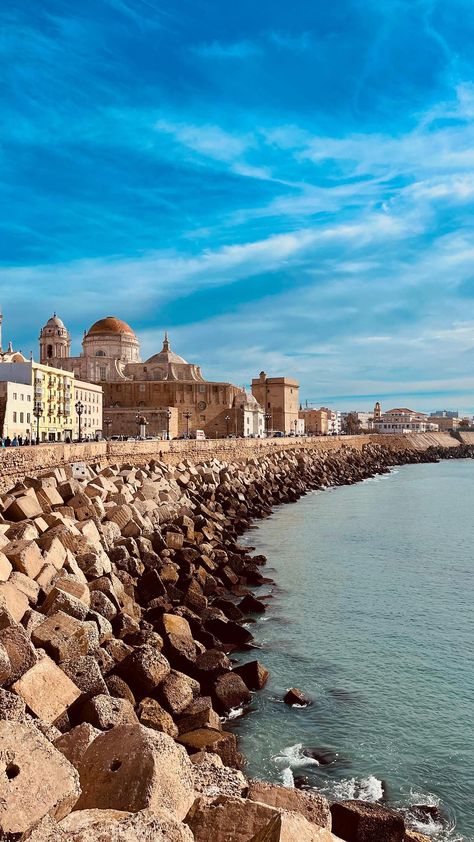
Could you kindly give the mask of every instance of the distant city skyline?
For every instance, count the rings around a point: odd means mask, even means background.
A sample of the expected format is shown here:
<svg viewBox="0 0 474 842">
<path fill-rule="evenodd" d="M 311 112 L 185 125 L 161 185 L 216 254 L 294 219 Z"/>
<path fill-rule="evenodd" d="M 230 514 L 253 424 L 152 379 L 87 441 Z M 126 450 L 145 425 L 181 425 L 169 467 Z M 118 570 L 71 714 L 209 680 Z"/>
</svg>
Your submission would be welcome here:
<svg viewBox="0 0 474 842">
<path fill-rule="evenodd" d="M 377 399 L 387 408 L 402 404 L 431 413 L 441 405 L 464 414 L 474 412 L 474 175 L 474 7 L 466 0 L 383 0 L 324 2 L 241 1 L 238 8 L 223 1 L 85 0 L 79 5 L 66 0 L 21 1 L 3 14 L 2 87 L 3 146 L 1 158 L 0 302 L 4 315 L 3 340 L 37 356 L 39 329 L 56 310 L 70 329 L 74 347 L 79 349 L 83 331 L 99 318 L 112 314 L 133 324 L 145 355 L 153 353 L 167 328 L 173 347 L 212 379 L 248 384 L 260 371 L 299 379 L 301 399 L 342 409 L 370 410 Z"/>
</svg>

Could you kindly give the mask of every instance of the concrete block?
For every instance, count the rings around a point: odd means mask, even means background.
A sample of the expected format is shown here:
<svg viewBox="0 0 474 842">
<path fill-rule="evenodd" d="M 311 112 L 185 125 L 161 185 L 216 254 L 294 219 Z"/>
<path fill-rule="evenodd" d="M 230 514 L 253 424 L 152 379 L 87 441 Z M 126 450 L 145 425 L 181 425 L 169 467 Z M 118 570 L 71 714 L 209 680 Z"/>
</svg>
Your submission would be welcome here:
<svg viewBox="0 0 474 842">
<path fill-rule="evenodd" d="M 38 600 L 40 588 L 37 582 L 24 574 L 17 571 L 14 571 L 11 576 L 9 581 L 21 592 L 26 596 L 30 604 L 36 604 Z"/>
<path fill-rule="evenodd" d="M 95 727 L 103 731 L 112 729 L 117 726 L 138 724 L 138 719 L 131 703 L 127 699 L 114 697 L 102 694 L 94 697 L 86 702 L 81 711 L 81 718 Z"/>
<path fill-rule="evenodd" d="M 8 721 L 0 721 L 0 753 L 4 766 L 4 773 L 0 777 L 0 825 L 4 834 L 22 834 L 27 832 L 44 817 L 48 815 L 58 820 L 65 818 L 74 806 L 80 794 L 78 773 L 60 752 L 32 725 Z"/>
<path fill-rule="evenodd" d="M 3 552 L 0 551 L 0 582 L 5 582 L 8 580 L 13 568 L 10 562 Z"/>
<path fill-rule="evenodd" d="M 66 758 L 73 766 L 77 769 L 82 760 L 84 754 L 88 747 L 101 732 L 95 728 L 88 722 L 84 722 L 54 740 L 54 745 Z"/>
<path fill-rule="evenodd" d="M 140 725 L 126 725 L 117 727 L 99 736 L 86 751 L 79 769 L 82 792 L 77 809 L 104 808 L 136 812 L 147 808 L 159 812 L 163 807 L 169 810 L 180 820 L 185 817 L 194 800 L 192 769 L 191 764 L 184 750 L 167 735 L 153 731 Z"/>
<path fill-rule="evenodd" d="M 25 673 L 36 663 L 37 657 L 35 650 L 30 641 L 24 629 L 19 625 L 14 625 L 0 630 L 0 642 L 7 651 L 11 666 L 11 672 L 10 681 L 13 682 L 19 679 Z"/>
<path fill-rule="evenodd" d="M 49 617 L 32 631 L 32 640 L 35 646 L 42 648 L 57 662 L 69 660 L 87 654 L 89 647 L 89 636 L 90 632 L 85 622 L 81 622 L 62 612 L 57 612 Z"/>
<path fill-rule="evenodd" d="M 8 507 L 3 513 L 6 520 L 15 521 L 15 522 L 25 520 L 32 519 L 42 514 L 43 510 L 33 490 L 31 494 L 21 496 L 12 501 Z"/>
<path fill-rule="evenodd" d="M 71 680 L 49 657 L 45 656 L 32 667 L 17 681 L 12 685 L 11 689 L 24 700 L 29 709 L 37 716 L 45 722 L 53 724 L 58 720 L 81 695 L 81 691 Z"/>
<path fill-rule="evenodd" d="M 5 554 L 15 570 L 23 573 L 33 579 L 38 575 L 45 562 L 44 561 L 37 543 L 33 541 L 23 540 L 11 542 L 3 548 L 3 553 Z"/>
</svg>

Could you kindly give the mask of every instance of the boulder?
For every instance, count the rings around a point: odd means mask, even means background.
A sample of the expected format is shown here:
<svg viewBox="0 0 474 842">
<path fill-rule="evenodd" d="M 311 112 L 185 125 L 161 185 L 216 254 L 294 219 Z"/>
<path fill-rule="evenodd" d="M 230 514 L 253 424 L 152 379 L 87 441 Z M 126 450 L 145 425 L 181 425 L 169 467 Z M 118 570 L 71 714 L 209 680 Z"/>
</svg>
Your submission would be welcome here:
<svg viewBox="0 0 474 842">
<path fill-rule="evenodd" d="M 405 842 L 405 828 L 403 816 L 378 804 L 361 801 L 350 800 L 340 803 L 331 804 L 332 826 L 334 834 L 347 842 Z"/>
<path fill-rule="evenodd" d="M 233 672 L 240 676 L 247 687 L 251 690 L 259 690 L 263 688 L 267 682 L 269 677 L 269 672 L 259 661 L 255 660 L 238 666 L 234 668 Z"/>
<path fill-rule="evenodd" d="M 143 697 L 152 694 L 170 672 L 170 666 L 168 661 L 161 653 L 148 645 L 143 645 L 134 650 L 117 665 L 117 672 L 130 686 L 134 694 Z"/>
<path fill-rule="evenodd" d="M 102 694 L 108 695 L 108 689 L 100 668 L 95 657 L 91 655 L 86 655 L 76 659 L 63 661 L 61 663 L 61 668 L 66 674 L 77 686 L 81 692 L 84 701 L 89 698 Z"/>
<path fill-rule="evenodd" d="M 23 628 L 18 625 L 13 625 L 1 630 L 0 631 L 0 641 L 8 655 L 11 667 L 11 671 L 9 681 L 12 682 L 16 681 L 36 663 L 37 657 L 35 650 Z"/>
<path fill-rule="evenodd" d="M 182 636 L 186 636 L 192 639 L 192 633 L 188 621 L 183 617 L 177 615 L 164 613 L 161 619 L 161 629 L 166 635 L 173 634 Z"/>
<path fill-rule="evenodd" d="M 184 818 L 194 800 L 192 766 L 184 750 L 167 735 L 138 725 L 124 725 L 115 728 L 99 736 L 87 749 L 79 768 L 82 793 L 76 809 L 105 808 L 135 812 L 148 808 L 158 813 L 163 807 L 170 810 L 180 820 Z"/>
<path fill-rule="evenodd" d="M 218 714 L 213 710 L 211 697 L 207 696 L 195 698 L 176 721 L 180 734 L 202 728 L 210 728 L 216 730 L 222 730 L 220 718 Z"/>
<path fill-rule="evenodd" d="M 8 580 L 13 568 L 10 562 L 3 552 L 0 552 L 0 582 L 5 582 Z"/>
<path fill-rule="evenodd" d="M 11 665 L 8 653 L 4 646 L 0 642 L 0 685 L 6 684 L 9 682 L 11 675 Z"/>
<path fill-rule="evenodd" d="M 108 730 L 120 725 L 134 724 L 138 724 L 138 719 L 131 704 L 128 700 L 101 694 L 91 699 L 82 707 L 81 714 L 82 719 L 100 730 Z"/>
<path fill-rule="evenodd" d="M 21 697 L 32 712 L 45 722 L 53 724 L 59 720 L 69 708 L 81 695 L 81 691 L 59 667 L 49 657 L 44 656 L 16 681 L 11 687 L 12 691 Z"/>
<path fill-rule="evenodd" d="M 140 703 L 138 710 L 138 716 L 141 724 L 156 731 L 161 731 L 174 738 L 178 736 L 178 728 L 170 715 L 156 700 L 146 697 Z"/>
<path fill-rule="evenodd" d="M 333 842 L 332 834 L 327 830 L 310 823 L 302 816 L 295 813 L 278 810 L 265 804 L 223 795 L 210 802 L 201 798 L 196 800 L 185 820 L 192 830 L 196 842 L 246 842 L 250 840 L 277 842 Z M 270 825 L 272 834 L 268 835 Z"/>
<path fill-rule="evenodd" d="M 237 743 L 236 736 L 230 732 L 220 731 L 208 728 L 201 728 L 178 735 L 177 742 L 184 746 L 191 755 L 201 752 L 208 752 L 217 754 L 226 766 L 237 768 L 241 765 L 241 758 L 237 750 Z"/>
<path fill-rule="evenodd" d="M 290 688 L 286 693 L 283 700 L 288 706 L 296 705 L 300 707 L 306 707 L 310 705 L 311 701 L 306 697 L 302 691 L 297 688 Z"/>
<path fill-rule="evenodd" d="M 12 565 L 13 569 L 26 575 L 33 579 L 39 574 L 45 562 L 38 546 L 34 541 L 28 540 L 20 540 L 11 542 L 4 547 L 2 551 Z"/>
<path fill-rule="evenodd" d="M 270 806 L 298 813 L 310 822 L 324 828 L 331 829 L 331 816 L 329 803 L 325 797 L 313 791 L 305 791 L 276 785 L 257 780 L 249 780 L 248 799 L 264 803 Z"/>
<path fill-rule="evenodd" d="M 166 677 L 160 685 L 160 699 L 165 708 L 174 716 L 181 714 L 191 703 L 193 699 L 193 693 L 189 682 L 184 676 L 173 670 Z"/>
<path fill-rule="evenodd" d="M 34 628 L 32 632 L 32 640 L 36 647 L 43 648 L 57 662 L 76 659 L 88 653 L 89 645 L 89 633 L 86 624 L 60 611 L 49 617 L 42 623 Z"/>
<path fill-rule="evenodd" d="M 10 580 L 6 582 L 0 582 L 0 608 L 7 612 L 13 622 L 20 623 L 27 610 L 29 605 L 27 596 L 14 585 Z"/>
<path fill-rule="evenodd" d="M 214 699 L 217 711 L 223 713 L 239 707 L 251 701 L 251 694 L 241 677 L 233 671 L 219 676 L 214 682 L 212 695 Z"/>
<path fill-rule="evenodd" d="M 61 735 L 54 740 L 54 745 L 67 759 L 73 766 L 77 769 L 82 760 L 83 755 L 89 746 L 100 733 L 98 729 L 94 728 L 90 723 L 85 722 L 77 726 L 66 733 Z"/>
<path fill-rule="evenodd" d="M 7 720 L 11 721 L 24 722 L 26 717 L 26 706 L 24 700 L 8 690 L 0 689 L 0 720 Z"/>
<path fill-rule="evenodd" d="M 109 810 L 82 810 L 73 812 L 59 824 L 60 832 L 64 834 L 63 838 L 73 842 L 194 842 L 190 829 L 179 821 L 170 811 L 163 809 L 158 811 L 145 810 L 134 814 L 121 811 Z M 32 836 L 30 842 L 47 842 L 42 839 L 36 839 Z"/>
<path fill-rule="evenodd" d="M 213 801 L 217 796 L 224 795 L 235 797 L 245 797 L 248 790 L 248 783 L 241 771 L 224 765 L 221 758 L 217 754 L 201 753 L 191 758 L 196 760 L 193 764 L 194 789 L 197 795 Z"/>
<path fill-rule="evenodd" d="M 33 519 L 43 513 L 43 510 L 34 492 L 30 494 L 25 494 L 14 499 L 3 513 L 6 520 L 17 522 L 19 521 Z"/>
<path fill-rule="evenodd" d="M 32 725 L 6 721 L 0 721 L 0 763 L 3 769 L 0 779 L 0 826 L 4 834 L 20 834 L 28 831 L 45 816 L 49 815 L 59 820 L 65 817 L 74 806 L 80 794 L 79 777 L 77 772 L 61 753 Z"/>
</svg>

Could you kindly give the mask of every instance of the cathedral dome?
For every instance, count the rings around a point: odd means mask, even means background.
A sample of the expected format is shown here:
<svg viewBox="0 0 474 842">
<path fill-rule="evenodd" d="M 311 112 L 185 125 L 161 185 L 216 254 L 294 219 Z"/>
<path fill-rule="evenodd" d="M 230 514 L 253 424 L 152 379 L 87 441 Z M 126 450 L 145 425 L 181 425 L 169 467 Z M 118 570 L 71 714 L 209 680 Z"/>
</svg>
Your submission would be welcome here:
<svg viewBox="0 0 474 842">
<path fill-rule="evenodd" d="M 131 327 L 127 323 L 122 320 L 112 316 L 107 317 L 99 320 L 92 325 L 87 334 L 87 336 L 102 335 L 115 335 L 126 334 L 134 338 L 135 338 L 135 334 Z"/>
<path fill-rule="evenodd" d="M 50 328 L 57 329 L 66 330 L 65 326 L 62 320 L 54 313 L 52 317 L 46 322 L 45 328 Z"/>
</svg>

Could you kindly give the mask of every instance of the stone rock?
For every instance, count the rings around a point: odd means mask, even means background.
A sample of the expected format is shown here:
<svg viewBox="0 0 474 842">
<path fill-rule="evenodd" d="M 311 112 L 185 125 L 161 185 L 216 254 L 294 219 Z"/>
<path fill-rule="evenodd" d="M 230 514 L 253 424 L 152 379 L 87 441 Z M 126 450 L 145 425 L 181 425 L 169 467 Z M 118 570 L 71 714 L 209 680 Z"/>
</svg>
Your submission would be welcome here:
<svg viewBox="0 0 474 842">
<path fill-rule="evenodd" d="M 170 715 L 156 700 L 146 697 L 140 703 L 138 710 L 138 717 L 141 724 L 154 730 L 163 732 L 174 738 L 178 736 L 178 728 Z"/>
<path fill-rule="evenodd" d="M 8 683 L 11 676 L 11 665 L 8 653 L 4 646 L 0 642 L 0 685 Z"/>
<path fill-rule="evenodd" d="M 192 830 L 196 842 L 231 842 L 247 842 L 251 840 L 277 842 L 333 842 L 332 834 L 327 830 L 310 823 L 301 815 L 285 811 L 280 811 L 267 805 L 238 798 L 222 795 L 210 803 L 203 799 L 198 799 L 189 812 L 185 820 Z M 270 824 L 272 835 L 267 835 Z"/>
<path fill-rule="evenodd" d="M 202 728 L 178 735 L 177 742 L 184 746 L 191 755 L 203 751 L 218 754 L 226 766 L 237 768 L 241 765 L 241 759 L 238 753 L 236 736 L 230 732 L 220 731 L 206 728 Z"/>
<path fill-rule="evenodd" d="M 298 839 L 298 842 L 339 842 L 327 829 L 319 828 L 309 822 L 299 814 L 286 811 L 282 811 L 271 819 L 267 826 L 256 833 L 249 842 L 293 842 Z"/>
<path fill-rule="evenodd" d="M 196 699 L 184 710 L 182 714 L 177 720 L 177 725 L 180 733 L 184 733 L 198 729 L 205 728 L 210 728 L 214 730 L 222 730 L 221 722 L 219 716 L 214 710 L 212 706 L 212 699 L 208 696 L 203 696 Z"/>
<path fill-rule="evenodd" d="M 264 803 L 270 806 L 298 813 L 310 822 L 319 826 L 331 830 L 331 816 L 329 803 L 325 797 L 314 792 L 289 788 L 256 780 L 249 780 L 248 799 Z"/>
<path fill-rule="evenodd" d="M 245 797 L 248 790 L 248 782 L 240 770 L 230 768 L 224 765 L 220 757 L 216 754 L 204 753 L 195 756 L 197 761 L 193 765 L 194 787 L 195 792 L 201 797 L 212 800 L 221 795 L 225 795 L 233 797 Z"/>
<path fill-rule="evenodd" d="M 94 728 L 90 723 L 84 722 L 64 734 L 62 734 L 54 740 L 54 745 L 67 759 L 76 769 L 82 761 L 83 755 L 89 746 L 100 733 L 98 729 Z"/>
<path fill-rule="evenodd" d="M 185 677 L 173 670 L 166 677 L 160 685 L 160 699 L 166 709 L 174 716 L 181 714 L 191 703 L 193 699 L 193 693 L 189 683 Z"/>
<path fill-rule="evenodd" d="M 10 562 L 3 552 L 0 552 L 0 582 L 5 582 L 8 580 L 13 568 Z"/>
<path fill-rule="evenodd" d="M 347 842 L 404 842 L 405 836 L 405 829 L 403 816 L 378 804 L 361 801 L 351 800 L 340 803 L 331 804 L 332 826 L 334 834 Z"/>
<path fill-rule="evenodd" d="M 38 546 L 34 541 L 24 540 L 13 541 L 4 547 L 2 551 L 16 571 L 23 573 L 33 579 L 39 574 L 45 562 L 44 561 Z"/>
<path fill-rule="evenodd" d="M 246 594 L 243 598 L 239 604 L 240 610 L 245 614 L 260 613 L 264 613 L 266 609 L 265 603 L 255 597 L 251 594 Z"/>
<path fill-rule="evenodd" d="M 187 635 L 171 634 L 165 635 L 164 642 L 164 653 L 170 661 L 177 667 L 183 670 L 193 670 L 196 662 L 197 654 L 196 644 L 192 638 Z"/>
<path fill-rule="evenodd" d="M 0 689 L 0 720 L 7 720 L 11 721 L 24 722 L 26 717 L 26 706 L 24 700 L 8 690 Z"/>
<path fill-rule="evenodd" d="M 135 697 L 127 683 L 119 676 L 113 674 L 106 676 L 105 681 L 108 691 L 112 697 L 125 699 L 129 701 L 133 707 L 135 707 L 136 701 Z"/>
<path fill-rule="evenodd" d="M 310 705 L 311 701 L 306 697 L 302 691 L 297 688 L 290 688 L 284 696 L 283 701 L 288 705 L 297 705 L 301 707 L 306 707 Z"/>
<path fill-rule="evenodd" d="M 55 838 L 51 842 L 61 842 L 65 838 L 71 842 L 193 842 L 193 837 L 189 828 L 177 820 L 175 816 L 168 810 L 162 809 L 158 811 L 145 810 L 132 814 L 123 811 L 107 810 L 88 810 L 74 811 L 59 824 L 60 832 L 65 835 L 59 840 Z M 46 842 L 46 840 L 31 837 L 31 842 Z"/>
<path fill-rule="evenodd" d="M 255 660 L 238 666 L 234 668 L 233 672 L 240 676 L 247 687 L 251 690 L 261 690 L 265 685 L 269 677 L 269 672 L 259 661 Z"/>
<path fill-rule="evenodd" d="M 88 655 L 71 660 L 61 661 L 61 668 L 66 674 L 77 686 L 81 692 L 84 701 L 89 698 L 102 694 L 108 695 L 108 690 L 97 661 L 93 656 Z"/>
<path fill-rule="evenodd" d="M 248 703 L 251 699 L 251 694 L 241 677 L 234 672 L 228 672 L 218 677 L 214 683 L 213 688 L 213 696 L 217 711 L 224 713 Z"/>
<path fill-rule="evenodd" d="M 18 680 L 12 686 L 12 691 L 21 697 L 32 712 L 46 723 L 54 724 L 81 695 L 81 691 L 70 679 L 49 657 L 45 656 L 35 664 Z"/>
<path fill-rule="evenodd" d="M 206 621 L 205 626 L 206 630 L 208 631 L 224 644 L 229 644 L 240 645 L 251 641 L 253 637 L 249 630 L 235 622 L 215 617 Z"/>
<path fill-rule="evenodd" d="M 186 619 L 177 615 L 164 613 L 161 619 L 161 625 L 162 629 L 165 634 L 171 634 L 188 637 L 192 639 L 192 634 L 190 626 Z"/>
<path fill-rule="evenodd" d="M 60 611 L 73 617 L 79 620 L 85 620 L 89 609 L 85 602 L 56 585 L 50 591 L 46 599 L 41 608 L 42 612 L 47 615 L 55 614 Z"/>
<path fill-rule="evenodd" d="M 143 645 L 132 651 L 117 667 L 118 674 L 129 684 L 134 694 L 143 697 L 151 694 L 162 682 L 170 672 L 170 666 L 168 660 L 159 652 L 149 645 Z"/>
<path fill-rule="evenodd" d="M 184 750 L 167 735 L 153 731 L 140 725 L 124 725 L 115 728 L 99 736 L 85 752 L 80 768 L 82 794 L 76 809 L 102 808 L 122 810 L 133 812 L 148 808 L 159 812 L 163 807 L 172 811 L 177 818 L 183 820 L 194 800 L 192 766 Z"/>
<path fill-rule="evenodd" d="M 32 579 L 24 574 L 17 571 L 14 571 L 11 576 L 9 581 L 20 591 L 26 596 L 30 604 L 36 604 L 38 601 L 40 587 L 36 580 Z"/>
<path fill-rule="evenodd" d="M 22 496 L 21 496 L 12 501 L 3 514 L 7 520 L 17 522 L 19 521 L 33 519 L 44 512 L 36 496 L 34 493 Z"/>
<path fill-rule="evenodd" d="M 121 698 L 115 698 L 108 695 L 98 695 L 88 701 L 82 708 L 81 715 L 84 720 L 100 730 L 108 730 L 120 725 L 134 724 L 138 724 L 138 719 L 131 704 L 128 700 Z"/>
<path fill-rule="evenodd" d="M 431 842 L 430 837 L 418 832 L 410 830 L 405 830 L 405 842 Z"/>
<path fill-rule="evenodd" d="M 35 650 L 23 628 L 17 625 L 13 625 L 4 629 L 0 630 L 0 642 L 7 652 L 10 662 L 11 667 L 10 682 L 16 681 L 36 663 L 37 658 Z"/>
<path fill-rule="evenodd" d="M 28 598 L 22 591 L 18 590 L 12 582 L 8 581 L 6 582 L 0 582 L 0 607 L 7 611 L 14 622 L 19 623 L 22 619 L 29 606 Z"/>
<path fill-rule="evenodd" d="M 20 834 L 28 831 L 45 816 L 49 815 L 59 820 L 65 817 L 74 806 L 80 794 L 79 777 L 77 772 L 61 753 L 51 745 L 48 741 L 34 726 L 10 721 L 0 721 L 0 763 L 3 768 L 0 777 L 0 826 L 4 834 Z"/>
<path fill-rule="evenodd" d="M 32 640 L 36 647 L 43 648 L 54 660 L 59 662 L 74 659 L 87 654 L 89 647 L 89 632 L 86 624 L 60 611 L 49 617 L 32 631 Z"/>
</svg>

